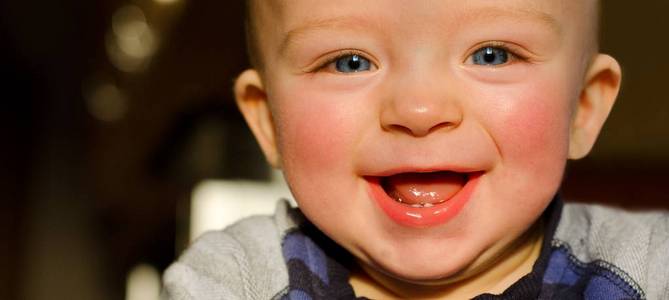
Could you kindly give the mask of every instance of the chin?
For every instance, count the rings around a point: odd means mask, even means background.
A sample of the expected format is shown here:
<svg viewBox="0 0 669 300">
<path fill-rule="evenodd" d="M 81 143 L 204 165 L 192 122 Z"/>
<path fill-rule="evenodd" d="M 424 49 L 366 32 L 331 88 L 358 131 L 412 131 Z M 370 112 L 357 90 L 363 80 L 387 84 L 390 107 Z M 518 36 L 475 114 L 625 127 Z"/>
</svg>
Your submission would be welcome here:
<svg viewBox="0 0 669 300">
<path fill-rule="evenodd" d="M 394 273 L 385 273 L 394 278 L 408 283 L 420 285 L 439 285 L 451 282 L 456 278 L 460 277 L 461 271 L 457 268 L 433 268 L 428 270 L 404 269 Z"/>
<path fill-rule="evenodd" d="M 374 272 L 377 272 L 394 279 L 408 283 L 422 285 L 435 285 L 447 283 L 469 275 L 467 271 L 479 255 L 477 251 L 468 251 L 467 247 L 461 247 L 457 250 L 446 254 L 444 250 L 436 251 L 439 249 L 449 249 L 441 245 L 434 245 L 434 243 L 423 243 L 423 245 L 414 245 L 414 250 L 416 247 L 421 248 L 414 252 L 411 248 L 404 248 L 391 255 L 389 252 L 374 256 L 379 259 L 371 258 L 366 263 L 368 268 L 372 268 Z M 424 245 L 431 246 L 430 248 L 419 247 Z"/>
</svg>

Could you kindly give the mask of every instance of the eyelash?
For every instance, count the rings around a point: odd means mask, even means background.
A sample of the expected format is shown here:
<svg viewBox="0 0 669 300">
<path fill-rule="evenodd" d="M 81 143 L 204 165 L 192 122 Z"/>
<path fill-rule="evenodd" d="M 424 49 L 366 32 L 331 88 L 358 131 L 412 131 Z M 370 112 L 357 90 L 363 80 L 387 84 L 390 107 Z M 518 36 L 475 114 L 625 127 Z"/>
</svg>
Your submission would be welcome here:
<svg viewBox="0 0 669 300">
<path fill-rule="evenodd" d="M 376 65 L 372 59 L 368 58 L 368 56 L 361 51 L 350 49 L 349 50 L 345 50 L 337 52 L 332 56 L 328 58 L 322 63 L 317 64 L 316 67 L 311 68 L 307 71 L 310 73 L 313 73 L 321 71 L 329 66 L 333 65 L 340 59 L 350 56 L 356 55 L 366 59 L 371 62 L 372 66 L 376 67 Z"/>
<path fill-rule="evenodd" d="M 520 54 L 521 50 L 517 49 L 518 47 L 505 42 L 499 41 L 489 41 L 477 45 L 467 52 L 468 53 L 465 58 L 465 62 L 469 62 L 472 60 L 472 56 L 478 51 L 488 47 L 500 49 L 506 51 L 509 55 L 509 62 L 503 65 L 512 64 L 519 61 L 522 62 L 526 62 L 530 60 L 528 55 Z"/>
<path fill-rule="evenodd" d="M 529 61 L 529 57 L 518 53 L 522 51 L 516 49 L 517 47 L 512 46 L 508 43 L 500 41 L 489 41 L 477 45 L 471 49 L 474 49 L 468 52 L 464 62 L 468 62 L 472 59 L 472 55 L 483 48 L 490 47 L 500 49 L 506 51 L 509 55 L 509 62 L 503 65 L 511 64 L 520 61 Z M 350 56 L 356 55 L 364 58 L 370 61 L 375 68 L 376 66 L 373 60 L 368 58 L 368 56 L 361 51 L 350 49 L 346 50 L 340 51 L 326 59 L 323 63 L 318 63 L 315 67 L 307 69 L 307 73 L 317 73 L 334 64 L 340 59 Z"/>
</svg>

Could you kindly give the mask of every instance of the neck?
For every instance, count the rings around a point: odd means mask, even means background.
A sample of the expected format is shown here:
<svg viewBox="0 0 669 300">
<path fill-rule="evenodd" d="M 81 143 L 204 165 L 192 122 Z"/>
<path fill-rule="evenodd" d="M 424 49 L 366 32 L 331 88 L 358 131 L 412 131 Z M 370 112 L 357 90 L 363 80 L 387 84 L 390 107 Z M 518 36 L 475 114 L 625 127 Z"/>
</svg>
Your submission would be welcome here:
<svg viewBox="0 0 669 300">
<path fill-rule="evenodd" d="M 358 296 L 364 296 L 371 299 L 414 298 L 445 299 L 469 299 L 484 293 L 500 294 L 521 278 L 532 271 L 532 267 L 539 256 L 543 239 L 542 222 L 537 222 L 533 227 L 511 244 L 504 249 L 494 258 L 483 264 L 468 276 L 464 277 L 455 277 L 449 280 L 445 284 L 436 286 L 415 284 L 392 278 L 366 266 L 362 263 L 358 263 L 359 268 L 354 268 L 351 272 L 350 282 Z"/>
</svg>

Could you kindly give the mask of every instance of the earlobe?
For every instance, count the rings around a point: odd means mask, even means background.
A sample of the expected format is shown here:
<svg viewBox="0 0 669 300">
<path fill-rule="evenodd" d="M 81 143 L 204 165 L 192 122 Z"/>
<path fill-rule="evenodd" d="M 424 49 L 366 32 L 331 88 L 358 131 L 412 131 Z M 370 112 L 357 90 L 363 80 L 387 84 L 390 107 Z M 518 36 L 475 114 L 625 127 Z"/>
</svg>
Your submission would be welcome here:
<svg viewBox="0 0 669 300">
<path fill-rule="evenodd" d="M 585 77 L 585 83 L 578 102 L 576 106 L 574 117 L 572 121 L 570 135 L 569 151 L 568 155 L 570 159 L 579 159 L 585 156 L 590 152 L 612 108 L 619 91 L 621 83 L 621 70 L 617 61 L 610 56 L 603 54 L 598 54 L 594 59 Z"/>
<path fill-rule="evenodd" d="M 273 167 L 280 168 L 280 162 L 278 150 L 276 143 L 274 124 L 271 112 L 261 78 L 256 70 L 250 69 L 241 73 L 235 81 L 234 92 L 237 105 L 261 148 L 267 160 Z"/>
</svg>

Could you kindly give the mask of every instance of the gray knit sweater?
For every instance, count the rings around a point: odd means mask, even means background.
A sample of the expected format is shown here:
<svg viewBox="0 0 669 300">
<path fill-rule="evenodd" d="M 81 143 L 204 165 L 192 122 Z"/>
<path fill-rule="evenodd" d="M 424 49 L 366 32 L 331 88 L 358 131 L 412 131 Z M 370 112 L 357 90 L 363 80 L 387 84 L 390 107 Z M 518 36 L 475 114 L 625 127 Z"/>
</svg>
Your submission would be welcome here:
<svg viewBox="0 0 669 300">
<path fill-rule="evenodd" d="M 579 298 L 604 299 L 614 295 L 622 299 L 669 299 L 669 214 L 662 212 L 633 213 L 594 205 L 564 204 L 550 243 L 551 250 L 544 254 L 549 265 L 542 273 L 543 283 L 538 299 L 562 299 L 576 285 L 591 284 L 579 290 Z M 281 299 L 287 295 L 289 288 L 289 272 L 280 247 L 286 234 L 305 221 L 304 216 L 285 201 L 280 201 L 273 216 L 258 216 L 245 219 L 223 230 L 209 232 L 200 238 L 174 263 L 165 271 L 163 297 L 170 299 Z M 611 287 L 618 289 L 610 294 L 602 293 L 602 283 L 605 291 Z"/>
</svg>

